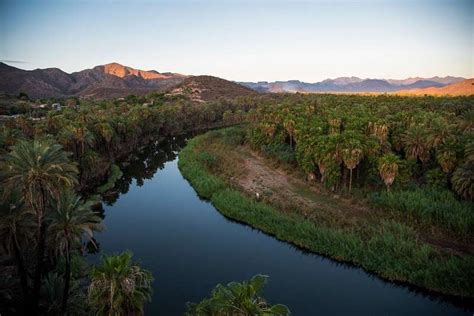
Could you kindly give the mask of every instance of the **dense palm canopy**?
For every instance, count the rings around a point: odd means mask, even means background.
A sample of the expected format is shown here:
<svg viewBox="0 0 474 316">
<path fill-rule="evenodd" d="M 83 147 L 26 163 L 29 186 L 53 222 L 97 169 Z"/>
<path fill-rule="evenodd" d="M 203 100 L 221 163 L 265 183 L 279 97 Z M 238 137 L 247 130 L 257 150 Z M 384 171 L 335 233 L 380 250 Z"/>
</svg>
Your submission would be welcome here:
<svg viewBox="0 0 474 316">
<path fill-rule="evenodd" d="M 294 155 L 294 160 L 311 178 L 318 177 L 328 188 L 335 190 L 345 186 L 349 174 L 349 192 L 352 187 L 352 172 L 357 171 L 356 185 L 373 187 L 377 176 L 389 188 L 393 183 L 397 184 L 406 183 L 427 184 L 428 175 L 441 171 L 447 175 L 446 189 L 452 189 L 463 198 L 472 199 L 469 193 L 469 168 L 467 154 L 463 159 L 463 153 L 474 141 L 474 137 L 471 119 L 474 106 L 474 97 L 446 98 L 413 98 L 393 96 L 376 96 L 294 95 L 286 95 L 277 97 L 267 97 L 257 109 L 249 134 L 249 140 L 253 147 L 276 156 L 285 154 L 285 161 L 288 161 L 286 150 L 278 150 L 286 145 Z M 399 157 L 397 171 L 394 164 L 385 163 L 380 165 L 379 160 L 391 153 Z M 403 177 L 400 182 L 396 182 L 398 177 Z"/>
<path fill-rule="evenodd" d="M 45 277 L 55 273 L 63 279 L 61 309 L 64 314 L 70 290 L 69 282 L 74 284 L 70 270 L 71 253 L 76 253 L 82 237 L 90 237 L 93 230 L 98 230 L 99 219 L 90 210 L 90 203 L 79 200 L 80 193 L 96 191 L 98 184 L 114 174 L 115 160 L 145 145 L 155 144 L 164 137 L 190 131 L 230 124 L 237 124 L 246 120 L 248 112 L 257 105 L 245 98 L 236 102 L 220 102 L 197 104 L 182 97 L 168 97 L 161 94 L 152 93 L 145 97 L 130 96 L 125 99 L 94 101 L 81 100 L 80 106 L 36 113 L 25 111 L 18 117 L 0 124 L 0 173 L 2 205 L 22 205 L 18 207 L 5 209 L 10 215 L 1 218 L 1 232 L 5 242 L 6 253 L 16 262 L 18 274 L 13 277 L 21 280 L 24 296 L 32 299 L 14 298 L 19 310 L 26 306 L 30 314 L 38 314 L 39 304 L 43 299 L 40 294 L 44 293 Z M 58 262 L 64 262 L 66 271 L 57 272 Z M 61 102 L 65 100 L 40 100 L 44 103 Z M 36 260 L 25 259 L 36 253 Z M 23 225 L 26 218 L 32 225 Z M 225 112 L 228 121 L 222 121 Z M 76 196 L 71 191 L 77 191 Z"/>
<path fill-rule="evenodd" d="M 268 276 L 262 275 L 256 275 L 248 281 L 244 281 L 240 283 L 236 282 L 232 282 L 225 285 L 218 284 L 212 292 L 211 298 L 204 300 L 197 304 L 189 303 L 186 315 L 191 316 L 206 315 L 215 316 L 220 315 L 251 316 L 283 316 L 290 315 L 290 311 L 286 306 L 279 304 L 271 305 L 261 296 L 264 286 L 268 280 Z"/>
<path fill-rule="evenodd" d="M 470 200 L 474 198 L 473 162 L 474 158 L 474 97 L 443 98 L 407 98 L 387 95 L 375 96 L 272 94 L 197 104 L 185 98 L 153 93 L 147 96 L 130 96 L 124 99 L 93 101 L 81 100 L 80 107 L 46 112 L 37 120 L 29 112 L 0 125 L 0 173 L 2 205 L 9 205 L 2 214 L 0 231 L 5 252 L 17 266 L 17 278 L 26 297 L 31 297 L 33 305 L 38 305 L 41 283 L 52 285 L 47 289 L 52 296 L 60 288 L 62 293 L 69 293 L 68 286 L 57 286 L 72 273 L 57 270 L 56 263 L 64 261 L 67 270 L 70 252 L 76 253 L 83 237 L 91 237 L 93 230 L 99 229 L 99 219 L 90 209 L 90 203 L 79 198 L 81 193 L 95 191 L 96 187 L 113 173 L 115 160 L 167 136 L 214 127 L 250 122 L 248 141 L 254 148 L 284 157 L 284 161 L 296 165 L 334 191 L 346 186 L 349 176 L 349 191 L 353 186 L 373 190 L 406 184 L 429 185 L 433 175 L 443 176 L 445 189 L 458 193 L 458 197 Z M 102 265 L 94 269 L 89 299 L 99 313 L 121 314 L 142 311 L 143 305 L 150 297 L 151 274 L 131 262 L 131 254 L 103 258 Z M 259 277 L 251 282 L 216 288 L 216 297 L 246 306 L 248 313 L 270 313 L 269 308 L 253 285 Z M 247 300 L 237 294 L 243 289 L 251 294 Z M 213 308 L 217 305 L 202 303 L 199 308 Z M 277 304 L 273 312 L 286 313 Z M 110 296 L 110 286 L 119 291 Z M 25 260 L 36 252 L 36 260 Z M 48 265 L 43 264 L 48 253 Z M 34 306 L 31 315 L 38 310 Z"/>
<path fill-rule="evenodd" d="M 136 314 L 143 314 L 143 307 L 146 302 L 151 300 L 151 283 L 153 279 L 150 272 L 141 268 L 136 264 L 132 262 L 132 254 L 127 252 L 118 255 L 104 256 L 100 265 L 93 268 L 91 275 L 91 284 L 89 288 L 89 300 L 98 315 L 113 315 Z"/>
<path fill-rule="evenodd" d="M 31 141 L 23 140 L 14 145 L 11 150 L 0 164 L 0 172 L 2 172 L 2 182 L 5 194 L 17 194 L 21 197 L 20 201 L 23 201 L 35 212 L 37 220 L 37 259 L 33 290 L 32 313 L 37 313 L 41 286 L 41 279 L 43 275 L 44 256 L 46 245 L 46 227 L 44 221 L 49 199 L 59 197 L 60 193 L 63 188 L 71 188 L 77 181 L 76 179 L 77 169 L 76 165 L 70 162 L 68 154 L 62 150 L 62 147 L 49 139 L 38 140 L 38 138 Z"/>
</svg>

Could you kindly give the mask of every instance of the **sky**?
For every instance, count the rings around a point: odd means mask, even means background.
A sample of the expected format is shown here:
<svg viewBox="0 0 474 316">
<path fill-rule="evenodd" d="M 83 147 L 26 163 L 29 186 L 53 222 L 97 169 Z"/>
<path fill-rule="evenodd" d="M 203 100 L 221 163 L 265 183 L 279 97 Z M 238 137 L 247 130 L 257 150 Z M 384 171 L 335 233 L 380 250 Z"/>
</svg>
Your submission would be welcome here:
<svg viewBox="0 0 474 316">
<path fill-rule="evenodd" d="M 284 1 L 280 0 L 228 1 L 200 1 L 180 0 L 168 1 L 134 0 L 124 1 L 114 0 L 102 1 L 60 0 L 52 1 L 0 0 L 0 60 L 18 68 L 27 69 L 57 67 L 69 73 L 111 62 L 116 62 L 139 69 L 176 72 L 191 75 L 207 74 L 237 81 L 256 81 L 299 80 L 311 82 L 343 76 L 357 76 L 363 78 L 387 78 L 398 79 L 416 76 L 425 77 L 450 75 L 474 78 L 474 0 L 384 0 Z"/>
</svg>

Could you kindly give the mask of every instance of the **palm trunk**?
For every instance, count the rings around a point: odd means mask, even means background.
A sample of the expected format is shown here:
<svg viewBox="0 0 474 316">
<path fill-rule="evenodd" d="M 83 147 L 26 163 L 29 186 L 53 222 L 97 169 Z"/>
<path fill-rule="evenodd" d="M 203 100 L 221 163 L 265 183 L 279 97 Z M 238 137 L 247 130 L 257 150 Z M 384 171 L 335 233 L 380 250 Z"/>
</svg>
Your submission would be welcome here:
<svg viewBox="0 0 474 316">
<path fill-rule="evenodd" d="M 350 173 L 349 188 L 349 193 L 351 193 L 352 183 L 352 173 L 353 169 L 350 169 Z"/>
<path fill-rule="evenodd" d="M 61 311 L 62 309 L 63 314 L 66 314 L 67 303 L 69 294 L 70 283 L 71 271 L 71 265 L 70 250 L 69 241 L 67 241 L 66 263 L 66 268 L 64 278 L 64 285 L 62 302 L 62 306 Z"/>
<path fill-rule="evenodd" d="M 34 279 L 33 292 L 33 302 L 32 306 L 33 310 L 33 315 L 39 314 L 39 300 L 41 285 L 41 281 L 43 270 L 43 262 L 46 243 L 45 242 L 45 233 L 46 228 L 43 222 L 43 217 L 41 214 L 38 219 L 40 227 L 39 228 L 38 238 L 37 261 L 37 265 Z"/>
<path fill-rule="evenodd" d="M 18 241 L 15 233 L 14 237 L 14 241 L 13 245 L 14 247 L 14 251 L 18 267 L 18 271 L 20 278 L 20 283 L 22 288 L 23 296 L 23 301 L 28 304 L 30 301 L 28 288 L 27 273 L 23 259 L 18 242 Z M 25 309 L 25 314 L 28 314 L 28 307 L 26 304 Z"/>
<path fill-rule="evenodd" d="M 43 187 L 41 190 L 41 208 L 38 212 L 37 218 L 38 224 L 38 239 L 37 260 L 37 264 L 34 279 L 32 298 L 32 315 L 39 315 L 39 302 L 41 285 L 41 281 L 43 270 L 43 262 L 46 244 L 46 227 L 43 222 L 44 222 L 44 215 L 46 208 L 46 197 Z"/>
</svg>

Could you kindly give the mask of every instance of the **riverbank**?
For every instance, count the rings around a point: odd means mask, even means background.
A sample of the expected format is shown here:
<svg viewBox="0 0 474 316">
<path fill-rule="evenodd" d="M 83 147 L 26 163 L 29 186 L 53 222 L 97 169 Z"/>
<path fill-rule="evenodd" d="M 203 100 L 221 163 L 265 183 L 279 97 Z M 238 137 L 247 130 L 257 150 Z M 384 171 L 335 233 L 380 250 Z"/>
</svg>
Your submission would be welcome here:
<svg viewBox="0 0 474 316">
<path fill-rule="evenodd" d="M 300 247 L 332 258 L 340 261 L 352 263 L 378 275 L 387 280 L 408 283 L 434 292 L 461 297 L 474 297 L 474 287 L 471 281 L 474 277 L 474 256 L 455 247 L 443 247 L 431 244 L 421 237 L 421 233 L 408 224 L 385 212 L 373 210 L 364 205 L 339 197 L 331 196 L 318 187 L 307 188 L 298 176 L 281 169 L 276 170 L 268 165 L 266 161 L 243 144 L 245 131 L 238 128 L 231 128 L 207 133 L 192 139 L 180 154 L 179 167 L 183 175 L 189 180 L 200 196 L 209 199 L 221 213 L 235 220 L 243 222 L 274 236 L 279 239 L 290 242 Z"/>
</svg>

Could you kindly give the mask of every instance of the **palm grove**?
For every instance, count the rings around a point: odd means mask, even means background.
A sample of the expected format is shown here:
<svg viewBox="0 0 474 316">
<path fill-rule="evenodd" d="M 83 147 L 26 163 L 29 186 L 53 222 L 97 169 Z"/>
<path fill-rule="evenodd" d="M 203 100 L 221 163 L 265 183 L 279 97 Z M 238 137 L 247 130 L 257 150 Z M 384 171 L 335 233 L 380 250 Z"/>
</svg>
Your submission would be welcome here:
<svg viewBox="0 0 474 316">
<path fill-rule="evenodd" d="M 156 144 L 166 137 L 192 131 L 241 122 L 252 106 L 248 100 L 241 100 L 233 103 L 222 101 L 204 104 L 193 104 L 185 98 L 164 96 L 160 94 L 152 94 L 145 97 L 131 96 L 125 99 L 105 101 L 85 101 L 60 111 L 48 111 L 40 113 L 29 111 L 14 119 L 4 122 L 0 127 L 0 138 L 1 213 L 0 231 L 2 238 L 2 303 L 1 308 L 7 311 L 31 315 L 42 314 L 88 314 L 92 312 L 105 315 L 142 314 L 145 302 L 151 299 L 152 275 L 134 262 L 129 252 L 103 257 L 101 264 L 92 268 L 83 260 L 87 246 L 94 245 L 93 233 L 104 229 L 100 213 L 93 210 L 101 207 L 98 196 L 94 195 L 98 186 L 112 176 L 116 161 L 137 149 L 152 143 Z"/>
<path fill-rule="evenodd" d="M 130 96 L 124 100 L 82 101 L 80 106 L 44 113 L 34 120 L 27 113 L 0 126 L 2 213 L 1 222 L 3 269 L 11 278 L 3 278 L 3 296 L 13 302 L 10 306 L 29 314 L 90 313 L 111 314 L 141 313 L 145 302 L 150 299 L 152 276 L 133 261 L 130 252 L 104 257 L 100 265 L 90 268 L 84 261 L 85 245 L 88 240 L 94 246 L 93 233 L 103 229 L 100 214 L 94 211 L 99 201 L 94 192 L 114 171 L 114 163 L 136 150 L 171 135 L 252 121 L 249 140 L 252 146 L 296 165 L 307 173 L 310 179 L 318 179 L 331 190 L 354 192 L 354 188 L 376 193 L 387 204 L 394 195 L 408 188 L 428 185 L 418 193 L 424 196 L 441 192 L 458 203 L 474 197 L 473 98 L 408 98 L 391 96 L 295 95 L 264 95 L 196 104 L 184 98 L 152 94 L 145 97 Z M 467 215 L 464 206 L 454 216 L 446 210 L 429 213 L 426 217 L 469 236 L 473 231 L 472 203 Z M 189 307 L 189 313 L 204 313 L 207 309 L 217 312 L 225 306 L 221 296 L 241 288 L 231 284 L 227 293 L 224 287 L 217 287 L 212 298 Z M 258 282 L 250 300 L 261 307 L 257 314 L 271 313 L 272 308 L 258 294 L 263 281 L 258 277 L 249 282 Z M 275 304 L 274 314 L 287 314 L 287 309 Z"/>
</svg>

